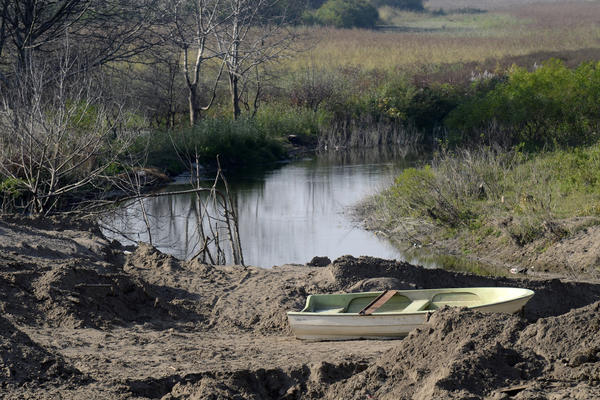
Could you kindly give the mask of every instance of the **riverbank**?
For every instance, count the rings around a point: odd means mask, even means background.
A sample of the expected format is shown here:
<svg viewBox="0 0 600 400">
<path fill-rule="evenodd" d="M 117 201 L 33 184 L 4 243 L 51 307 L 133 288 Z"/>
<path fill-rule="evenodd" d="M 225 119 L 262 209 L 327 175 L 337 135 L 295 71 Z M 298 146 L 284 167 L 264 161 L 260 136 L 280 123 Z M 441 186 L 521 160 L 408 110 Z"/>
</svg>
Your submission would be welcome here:
<svg viewBox="0 0 600 400">
<path fill-rule="evenodd" d="M 473 264 L 466 269 L 480 273 L 497 275 L 518 274 L 540 277 L 554 277 L 581 280 L 596 280 L 600 278 L 599 261 L 600 249 L 598 245 L 600 238 L 600 228 L 596 224 L 596 218 L 573 218 L 561 220 L 556 226 L 574 231 L 568 237 L 557 240 L 551 224 L 539 238 L 523 246 L 516 244 L 506 230 L 508 221 L 496 221 L 497 227 L 503 231 L 497 236 L 487 236 L 483 238 L 468 230 L 457 232 L 422 221 L 407 219 L 394 229 L 382 229 L 381 222 L 372 216 L 362 215 L 361 222 L 365 228 L 387 238 L 398 248 L 404 250 L 408 256 L 427 261 L 452 269 L 461 269 L 462 265 Z"/>
<path fill-rule="evenodd" d="M 487 149 L 457 151 L 436 156 L 429 165 L 405 170 L 398 176 L 394 184 L 370 199 L 357 210 L 358 217 L 367 229 L 379 232 L 400 247 L 410 247 L 496 266 L 505 272 L 535 274 L 541 276 L 567 276 L 573 279 L 597 279 L 600 275 L 600 222 L 597 211 L 597 205 L 600 198 L 600 187 L 594 175 L 600 147 L 592 146 L 526 155 L 518 152 Z"/>
<path fill-rule="evenodd" d="M 405 263 L 368 258 L 341 257 L 325 268 L 289 265 L 269 269 L 236 266 L 218 267 L 179 261 L 144 244 L 132 250 L 103 239 L 95 225 L 79 219 L 52 220 L 6 219 L 0 222 L 0 317 L 2 370 L 0 380 L 4 398 L 69 399 L 167 399 L 232 398 L 269 399 L 366 398 L 531 399 L 543 397 L 593 398 L 600 395 L 598 366 L 600 341 L 596 331 L 600 323 L 600 283 L 561 280 L 492 278 L 440 270 L 429 270 Z M 434 314 L 426 326 L 402 340 L 310 343 L 296 340 L 290 334 L 284 311 L 300 309 L 309 293 L 421 287 L 497 286 L 523 286 L 537 291 L 522 317 L 447 309 Z"/>
</svg>

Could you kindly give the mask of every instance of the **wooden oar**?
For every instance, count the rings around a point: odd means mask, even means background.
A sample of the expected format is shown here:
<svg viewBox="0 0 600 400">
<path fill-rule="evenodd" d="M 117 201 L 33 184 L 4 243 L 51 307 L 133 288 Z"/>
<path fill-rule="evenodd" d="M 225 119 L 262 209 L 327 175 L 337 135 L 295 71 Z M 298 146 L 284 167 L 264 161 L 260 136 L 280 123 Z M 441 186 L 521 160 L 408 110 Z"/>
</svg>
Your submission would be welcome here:
<svg viewBox="0 0 600 400">
<path fill-rule="evenodd" d="M 359 315 L 366 316 L 371 314 L 383 305 L 393 297 L 397 292 L 397 290 L 386 290 L 370 303 L 359 312 Z"/>
</svg>

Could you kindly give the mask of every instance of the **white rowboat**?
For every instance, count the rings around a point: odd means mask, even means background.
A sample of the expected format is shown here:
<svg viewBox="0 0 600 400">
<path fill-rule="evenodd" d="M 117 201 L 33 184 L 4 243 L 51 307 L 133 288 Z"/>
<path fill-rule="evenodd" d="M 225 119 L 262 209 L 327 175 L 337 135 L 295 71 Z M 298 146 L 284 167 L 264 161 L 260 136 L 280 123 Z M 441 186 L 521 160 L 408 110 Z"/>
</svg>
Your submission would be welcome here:
<svg viewBox="0 0 600 400">
<path fill-rule="evenodd" d="M 463 288 L 408 290 L 338 294 L 325 294 L 309 295 L 304 310 L 297 312 L 287 312 L 289 324 L 297 339 L 316 340 L 387 339 L 401 337 L 426 323 L 431 313 L 444 306 L 465 307 L 484 312 L 492 312 L 515 313 L 521 310 L 534 294 L 531 290 L 519 288 L 499 287 L 486 287 L 482 288 Z"/>
</svg>

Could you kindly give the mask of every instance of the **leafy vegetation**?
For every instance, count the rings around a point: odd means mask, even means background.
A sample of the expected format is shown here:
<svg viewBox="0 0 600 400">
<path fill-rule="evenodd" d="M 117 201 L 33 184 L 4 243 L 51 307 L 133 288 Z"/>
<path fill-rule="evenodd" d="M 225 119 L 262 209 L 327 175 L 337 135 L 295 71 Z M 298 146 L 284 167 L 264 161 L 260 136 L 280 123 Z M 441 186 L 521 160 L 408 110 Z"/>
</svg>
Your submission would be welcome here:
<svg viewBox="0 0 600 400">
<path fill-rule="evenodd" d="M 41 178 L 74 191 L 105 187 L 100 181 L 108 176 L 123 173 L 126 161 L 138 164 L 143 160 L 172 172 L 182 168 L 172 143 L 189 158 L 193 154 L 208 163 L 219 153 L 223 162 L 233 166 L 267 162 L 281 157 L 289 135 L 300 136 L 320 145 L 366 146 L 399 142 L 392 135 L 403 134 L 408 141 L 434 147 L 441 143 L 450 147 L 486 145 L 497 142 L 523 153 L 592 145 L 598 140 L 600 81 L 599 65 L 588 61 L 599 59 L 597 17 L 599 2 L 574 2 L 566 4 L 523 5 L 501 10 L 493 2 L 427 2 L 428 9 L 421 10 L 423 2 L 408 0 L 324 0 L 265 2 L 247 31 L 252 40 L 239 49 L 237 61 L 208 50 L 219 48 L 213 31 L 199 32 L 190 12 L 209 12 L 194 2 L 142 2 L 147 13 L 138 13 L 127 1 L 110 2 L 113 8 L 83 0 L 24 2 L 39 19 L 26 22 L 12 1 L 3 16 L 6 40 L 0 42 L 0 92 L 3 102 L 0 144 L 0 192 L 4 198 L 16 198 L 15 182 L 26 182 L 31 193 L 41 192 L 36 168 L 45 165 Z M 470 212 L 433 210 L 440 219 L 455 225 L 480 214 L 472 208 Z M 375 23 L 394 26 L 373 30 L 296 26 L 304 15 L 334 27 L 372 27 Z M 32 201 L 25 208 L 41 210 L 59 204 L 52 195 L 40 193 L 46 204 L 34 206 Z M 68 12 L 52 20 L 54 4 L 69 4 Z M 236 0 L 238 16 L 245 14 L 247 0 Z M 19 37 L 21 25 L 30 23 L 31 36 Z M 232 43 L 222 37 L 221 48 L 230 50 Z M 49 157 L 47 149 L 58 149 L 60 157 Z M 52 188 L 49 192 L 61 197 L 64 189 Z M 259 51 L 252 50 L 252 42 L 266 45 Z M 233 26 L 222 26 L 223 31 L 240 32 Z M 268 35 L 262 41 L 253 41 L 261 32 Z M 145 144 L 149 144 L 151 155 L 144 158 Z M 241 119 L 238 123 L 227 122 L 232 116 Z M 22 147 L 37 141 L 43 146 Z M 553 57 L 566 61 L 543 61 Z"/>
<path fill-rule="evenodd" d="M 191 128 L 179 130 L 175 132 L 156 131 L 148 138 L 141 138 L 136 145 L 137 151 L 142 151 L 147 148 L 149 158 L 154 165 L 160 165 L 166 168 L 169 173 L 178 174 L 188 169 L 190 164 L 197 161 L 201 164 L 207 166 L 214 165 L 218 156 L 222 165 L 229 168 L 254 167 L 282 159 L 285 155 L 283 144 L 278 135 L 273 135 L 273 122 L 265 118 L 232 120 L 228 118 L 212 118 L 203 120 Z M 276 122 L 286 121 L 277 119 Z"/>
<path fill-rule="evenodd" d="M 600 100 L 600 63 L 585 63 L 574 69 L 569 69 L 559 60 L 550 60 L 530 72 L 524 68 L 514 67 L 509 71 L 505 82 L 501 82 L 491 90 L 481 96 L 475 96 L 457 107 L 447 118 L 448 126 L 455 134 L 453 140 L 459 143 L 472 142 L 491 124 L 497 124 L 503 137 L 491 139 L 500 140 L 509 145 L 519 145 L 530 151 L 554 146 L 576 146 L 590 144 L 599 139 L 600 113 L 597 106 Z"/>
<path fill-rule="evenodd" d="M 376 8 L 366 0 L 328 0 L 318 9 L 307 16 L 308 22 L 318 23 L 317 24 L 339 28 L 350 28 L 354 27 L 363 28 L 370 28 L 374 27 L 379 17 L 378 13 Z"/>
<path fill-rule="evenodd" d="M 308 2 L 307 7 L 303 14 L 302 21 L 307 24 L 316 24 L 341 28 L 373 28 L 379 21 L 379 14 L 378 9 L 384 7 L 395 10 L 408 10 L 421 12 L 425 10 L 422 0 L 328 0 L 320 1 Z M 297 8 L 292 7 L 292 12 Z"/>
<path fill-rule="evenodd" d="M 462 229 L 474 232 L 475 236 L 499 233 L 502 229 L 519 245 L 525 245 L 550 232 L 556 240 L 563 237 L 569 233 L 556 222 L 568 217 L 600 216 L 600 143 L 589 147 L 561 150 L 532 155 L 517 151 L 506 152 L 498 148 L 485 148 L 473 151 L 463 150 L 438 154 L 431 164 L 419 169 L 412 168 L 403 171 L 392 186 L 378 197 L 378 215 L 390 225 L 400 224 L 403 218 L 410 217 L 428 220 L 447 230 Z"/>
</svg>

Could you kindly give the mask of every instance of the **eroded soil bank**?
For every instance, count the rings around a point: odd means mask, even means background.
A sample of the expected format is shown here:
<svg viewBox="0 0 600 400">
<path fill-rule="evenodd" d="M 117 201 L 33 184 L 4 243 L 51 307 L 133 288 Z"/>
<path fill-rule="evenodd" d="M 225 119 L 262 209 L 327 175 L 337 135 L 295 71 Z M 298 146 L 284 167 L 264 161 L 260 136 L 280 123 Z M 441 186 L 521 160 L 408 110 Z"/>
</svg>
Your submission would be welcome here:
<svg viewBox="0 0 600 400">
<path fill-rule="evenodd" d="M 553 279 L 493 278 L 423 268 L 405 263 L 369 258 L 340 257 L 327 267 L 283 266 L 270 270 L 252 267 L 212 267 L 193 262 L 181 262 L 143 244 L 132 252 L 104 239 L 94 225 L 73 221 L 3 220 L 0 225 L 0 394 L 5 399 L 30 399 L 341 399 L 533 399 L 600 398 L 600 283 Z M 537 292 L 522 316 L 479 313 L 451 308 L 436 312 L 425 327 L 398 341 L 300 342 L 291 336 L 284 311 L 301 308 L 308 293 L 373 290 L 388 288 L 422 288 L 494 285 L 529 287 Z"/>
<path fill-rule="evenodd" d="M 406 253 L 425 259 L 431 255 L 435 255 L 480 263 L 496 274 L 505 274 L 512 270 L 531 277 L 554 277 L 578 280 L 589 280 L 600 281 L 600 226 L 596 217 L 576 217 L 546 221 L 535 239 L 524 244 L 510 231 L 514 221 L 510 218 L 499 218 L 489 221 L 488 225 L 495 234 L 484 234 L 464 229 L 450 230 L 427 221 L 411 218 L 405 218 L 395 221 L 393 225 L 375 211 L 374 198 L 370 198 L 352 210 L 355 222 L 366 229 L 384 237 Z"/>
</svg>

